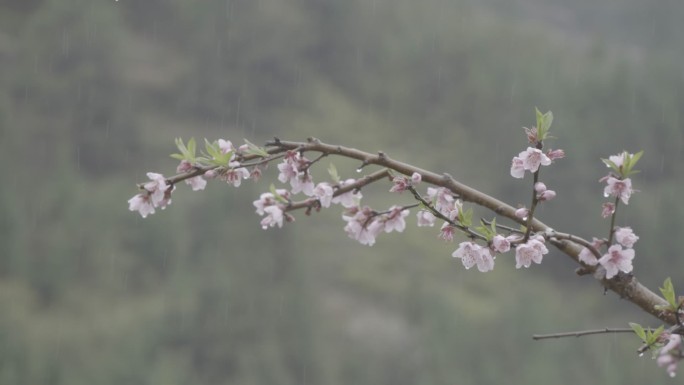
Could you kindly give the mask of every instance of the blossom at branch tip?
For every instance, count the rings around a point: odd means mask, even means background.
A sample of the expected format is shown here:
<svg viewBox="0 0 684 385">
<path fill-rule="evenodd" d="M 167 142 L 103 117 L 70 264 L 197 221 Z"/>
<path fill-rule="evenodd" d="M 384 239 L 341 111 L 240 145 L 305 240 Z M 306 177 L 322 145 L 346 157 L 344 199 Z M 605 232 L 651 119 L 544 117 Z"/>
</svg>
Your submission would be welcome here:
<svg viewBox="0 0 684 385">
<path fill-rule="evenodd" d="M 527 170 L 533 173 L 537 172 L 542 165 L 546 166 L 551 164 L 551 159 L 539 149 L 531 147 L 528 147 L 526 151 L 520 152 L 518 156 L 513 158 L 511 168 L 511 175 L 516 178 L 522 178 L 524 175 L 524 171 Z"/>
<path fill-rule="evenodd" d="M 328 182 L 322 182 L 317 184 L 313 191 L 313 195 L 320 201 L 321 207 L 328 208 L 331 204 L 334 192 L 333 188 Z"/>
<path fill-rule="evenodd" d="M 657 364 L 660 367 L 665 367 L 670 377 L 675 377 L 678 362 L 682 357 L 682 335 L 672 333 L 667 336 L 667 343 L 658 351 Z"/>
<path fill-rule="evenodd" d="M 516 246 L 516 268 L 524 267 L 529 268 L 532 262 L 539 264 L 542 262 L 543 255 L 548 253 L 548 250 L 543 242 L 543 238 L 534 238 L 528 240 L 526 243 Z"/>
<path fill-rule="evenodd" d="M 636 235 L 635 235 L 631 227 L 617 227 L 614 234 L 615 238 L 618 243 L 626 248 L 632 248 L 634 244 L 640 238 Z"/>
<path fill-rule="evenodd" d="M 389 213 L 385 215 L 384 224 L 384 231 L 388 233 L 392 231 L 403 232 L 406 226 L 405 220 L 404 218 L 409 214 L 409 210 L 404 209 L 400 206 L 393 206 L 389 209 Z"/>
<path fill-rule="evenodd" d="M 626 273 L 631 272 L 633 268 L 632 261 L 634 259 L 635 253 L 633 249 L 622 249 L 622 246 L 617 244 L 609 247 L 608 252 L 600 258 L 598 262 L 606 269 L 606 279 L 610 279 L 617 275 L 619 271 Z"/>
<path fill-rule="evenodd" d="M 420 227 L 427 227 L 425 226 L 433 227 L 435 222 L 436 218 L 433 213 L 427 210 L 419 210 L 417 213 L 417 226 Z"/>
<path fill-rule="evenodd" d="M 280 228 L 283 224 L 284 214 L 282 209 L 279 205 L 275 204 L 263 208 L 263 212 L 266 214 L 260 223 L 263 229 L 265 230 L 276 225 Z"/>
<path fill-rule="evenodd" d="M 189 172 L 193 170 L 193 166 L 192 163 L 187 160 L 183 159 L 184 160 L 181 160 L 176 170 L 177 173 L 184 173 Z"/>
<path fill-rule="evenodd" d="M 585 264 L 590 266 L 594 266 L 598 264 L 598 260 L 594 254 L 590 249 L 585 247 L 580 252 L 578 255 L 578 259 Z M 605 243 L 602 239 L 600 239 L 593 237 L 592 245 L 595 249 L 599 250 L 601 246 Z"/>
<path fill-rule="evenodd" d="M 422 176 L 420 173 L 416 172 L 414 172 L 411 176 L 411 181 L 414 185 L 420 183 L 422 180 Z"/>
<path fill-rule="evenodd" d="M 469 269 L 476 265 L 477 265 L 479 271 L 484 272 L 493 270 L 494 266 L 494 259 L 489 249 L 470 241 L 467 241 L 460 243 L 458 249 L 451 254 L 455 258 L 460 258 L 465 268 Z"/>
<path fill-rule="evenodd" d="M 621 153 L 616 155 L 609 156 L 609 160 L 619 169 L 624 165 L 625 157 L 626 156 L 633 156 L 633 154 L 630 154 L 625 151 Z M 611 166 L 608 164 L 605 165 L 610 168 Z"/>
<path fill-rule="evenodd" d="M 331 202 L 334 204 L 340 204 L 346 208 L 351 208 L 359 205 L 361 200 L 363 196 L 361 192 L 352 190 L 334 197 Z M 339 182 L 338 188 L 342 188 L 352 184 L 356 181 L 353 179 L 347 179 L 347 180 Z"/>
<path fill-rule="evenodd" d="M 153 205 L 157 207 L 164 198 L 165 192 L 170 187 L 166 183 L 164 176 L 161 174 L 149 172 L 146 174 L 151 181 L 144 184 L 143 187 L 149 194 Z"/>
<path fill-rule="evenodd" d="M 607 181 L 607 185 L 604 190 L 604 196 L 606 197 L 611 196 L 618 197 L 623 203 L 627 205 L 630 197 L 634 190 L 632 189 L 631 178 L 626 178 L 621 180 L 616 178 L 613 176 L 608 176 L 606 180 Z"/>
<path fill-rule="evenodd" d="M 142 186 L 144 191 L 136 195 L 128 200 L 130 211 L 138 211 L 144 219 L 147 215 L 155 213 L 155 208 L 160 208 L 164 209 L 167 205 L 171 203 L 170 195 L 173 190 L 167 183 L 163 175 L 156 173 L 149 172 L 145 175 L 151 180 Z"/>
<path fill-rule="evenodd" d="M 612 216 L 615 211 L 615 204 L 611 202 L 607 202 L 602 204 L 602 212 L 601 214 L 603 218 L 607 218 L 611 216 Z"/>
</svg>

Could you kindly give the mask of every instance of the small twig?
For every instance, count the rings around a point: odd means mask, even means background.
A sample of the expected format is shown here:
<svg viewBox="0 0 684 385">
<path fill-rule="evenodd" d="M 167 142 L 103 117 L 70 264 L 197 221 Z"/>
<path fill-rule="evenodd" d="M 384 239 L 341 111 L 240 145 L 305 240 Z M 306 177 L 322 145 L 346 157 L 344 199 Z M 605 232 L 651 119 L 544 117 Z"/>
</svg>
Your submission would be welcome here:
<svg viewBox="0 0 684 385">
<path fill-rule="evenodd" d="M 603 329 L 599 329 L 579 331 L 548 334 L 534 335 L 531 337 L 535 340 L 552 339 L 570 337 L 579 337 L 587 335 L 599 334 L 620 333 L 635 333 L 631 328 L 605 328 Z"/>
<path fill-rule="evenodd" d="M 433 205 L 428 202 L 417 192 L 413 186 L 408 186 L 407 189 L 413 194 L 414 198 L 420 202 L 434 215 L 438 218 L 444 221 L 457 228 L 465 233 L 470 237 L 474 239 L 476 238 L 487 242 L 487 238 L 480 234 L 470 229 L 470 228 L 452 220 L 437 210 Z"/>
<path fill-rule="evenodd" d="M 514 228 L 509 226 L 503 225 L 496 223 L 495 226 L 500 229 L 507 231 L 510 233 L 520 234 L 521 235 L 525 233 L 519 229 Z M 492 221 L 489 221 L 485 219 L 481 219 L 486 225 L 491 226 Z"/>
</svg>

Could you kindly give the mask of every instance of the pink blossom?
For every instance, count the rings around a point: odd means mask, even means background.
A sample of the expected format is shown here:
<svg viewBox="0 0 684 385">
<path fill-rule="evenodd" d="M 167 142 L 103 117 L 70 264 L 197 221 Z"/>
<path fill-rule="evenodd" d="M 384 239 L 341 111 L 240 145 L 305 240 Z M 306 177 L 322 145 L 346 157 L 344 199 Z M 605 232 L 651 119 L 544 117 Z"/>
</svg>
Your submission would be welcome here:
<svg viewBox="0 0 684 385">
<path fill-rule="evenodd" d="M 511 246 L 510 241 L 510 239 L 501 235 L 497 234 L 492 238 L 491 243 L 491 248 L 495 251 L 500 253 L 504 253 L 509 251 Z"/>
<path fill-rule="evenodd" d="M 186 185 L 190 185 L 193 191 L 203 190 L 206 186 L 207 182 L 202 176 L 196 176 L 185 180 Z"/>
<path fill-rule="evenodd" d="M 398 176 L 393 178 L 392 183 L 393 181 L 393 185 L 390 189 L 389 192 L 396 192 L 401 193 L 407 190 L 410 185 L 411 187 L 411 184 L 409 180 L 404 176 Z"/>
<path fill-rule="evenodd" d="M 256 182 L 257 181 L 261 178 L 262 174 L 261 168 L 258 166 L 254 166 L 250 173 L 250 174 L 249 178 Z"/>
<path fill-rule="evenodd" d="M 155 213 L 155 208 L 151 201 L 149 193 L 140 193 L 128 200 L 129 206 L 129 211 L 138 211 L 143 218 L 146 218 L 147 215 Z"/>
<path fill-rule="evenodd" d="M 320 201 L 321 207 L 328 208 L 331 204 L 333 196 L 333 192 L 334 192 L 332 187 L 329 183 L 325 182 L 321 182 L 315 187 L 313 191 L 313 195 Z"/>
<path fill-rule="evenodd" d="M 629 199 L 633 191 L 630 178 L 626 178 L 622 180 L 616 178 L 610 175 L 607 179 L 607 185 L 604 190 L 604 196 L 608 197 L 609 196 L 619 197 L 624 204 L 628 204 Z"/>
<path fill-rule="evenodd" d="M 263 210 L 266 215 L 261 222 L 262 229 L 266 229 L 278 225 L 278 227 L 282 227 L 283 223 L 283 210 L 277 205 L 269 205 L 271 206 L 264 207 Z"/>
<path fill-rule="evenodd" d="M 529 128 L 525 127 L 523 127 L 523 128 L 525 132 L 529 143 L 532 144 L 536 144 L 538 141 L 538 132 L 536 127 Z"/>
<path fill-rule="evenodd" d="M 291 191 L 294 195 L 300 191 L 307 196 L 311 196 L 314 195 L 314 184 L 311 175 L 307 172 L 302 172 L 295 178 L 290 179 L 290 183 L 292 188 Z"/>
<path fill-rule="evenodd" d="M 516 247 L 516 268 L 524 267 L 529 268 L 532 262 L 539 264 L 542 262 L 543 255 L 548 253 L 548 250 L 542 241 L 538 239 L 530 239 L 527 243 L 521 244 Z"/>
<path fill-rule="evenodd" d="M 286 183 L 292 179 L 296 178 L 299 173 L 295 164 L 291 162 L 285 161 L 277 165 L 277 167 L 279 170 L 278 180 L 283 183 Z"/>
<path fill-rule="evenodd" d="M 618 227 L 615 231 L 614 235 L 617 242 L 626 248 L 632 248 L 634 244 L 639 238 L 639 237 L 635 235 L 630 227 Z"/>
<path fill-rule="evenodd" d="M 613 203 L 607 202 L 602 204 L 602 212 L 601 214 L 603 218 L 606 218 L 612 216 L 615 211 L 615 204 Z"/>
<path fill-rule="evenodd" d="M 171 193 L 176 189 L 175 185 L 173 185 L 166 189 L 163 196 L 162 200 L 158 202 L 157 207 L 161 208 L 163 210 L 172 203 L 171 197 Z"/>
<path fill-rule="evenodd" d="M 551 159 L 545 154 L 540 150 L 532 147 L 528 147 L 526 151 L 521 152 L 518 157 L 522 162 L 523 168 L 533 173 L 538 171 L 540 166 L 546 166 L 551 164 Z"/>
<path fill-rule="evenodd" d="M 629 154 L 628 153 L 624 151 L 623 152 L 617 155 L 615 155 L 609 156 L 609 160 L 614 163 L 617 167 L 619 169 L 621 169 L 624 163 L 625 159 L 625 155 Z M 607 167 L 611 167 L 608 164 Z"/>
<path fill-rule="evenodd" d="M 436 218 L 433 213 L 427 210 L 421 210 L 417 212 L 417 223 L 418 227 L 423 227 L 428 226 L 430 227 L 435 226 L 434 225 Z"/>
<path fill-rule="evenodd" d="M 420 183 L 422 180 L 422 176 L 420 173 L 414 172 L 411 176 L 411 181 L 414 185 Z"/>
<path fill-rule="evenodd" d="M 428 197 L 430 201 L 434 204 L 436 210 L 446 215 L 454 209 L 454 199 L 451 191 L 443 187 L 437 188 L 428 187 L 427 192 Z"/>
<path fill-rule="evenodd" d="M 517 178 L 523 178 L 524 176 L 524 172 L 525 170 L 523 160 L 518 157 L 514 157 L 512 160 L 511 168 L 510 173 L 512 177 Z"/>
<path fill-rule="evenodd" d="M 272 205 L 276 205 L 278 202 L 275 196 L 270 192 L 261 194 L 259 199 L 254 201 L 253 204 L 256 209 L 256 213 L 259 215 L 265 215 L 265 208 Z M 288 191 L 283 189 L 277 189 L 276 193 L 280 197 L 286 200 L 289 199 L 290 195 Z"/>
<path fill-rule="evenodd" d="M 218 139 L 218 144 L 220 151 L 224 154 L 226 154 L 232 151 L 236 151 L 231 141 L 226 140 L 222 139 Z"/>
<path fill-rule="evenodd" d="M 554 149 L 556 150 L 551 150 L 547 151 L 547 156 L 553 161 L 557 159 L 560 159 L 565 157 L 565 154 L 564 150 L 560 149 Z"/>
<path fill-rule="evenodd" d="M 598 260 L 591 250 L 585 247 L 581 251 L 578 256 L 579 260 L 589 266 L 594 266 L 598 264 Z M 598 250 L 604 243 L 604 241 L 600 239 L 594 237 L 592 243 L 593 247 Z"/>
<path fill-rule="evenodd" d="M 452 253 L 452 256 L 456 258 L 460 258 L 465 268 L 469 269 L 474 266 L 477 265 L 479 271 L 484 272 L 492 270 L 494 266 L 494 259 L 489 249 L 481 246 L 473 242 L 467 241 L 459 244 L 458 249 Z"/>
<path fill-rule="evenodd" d="M 405 228 L 406 224 L 404 218 L 409 214 L 409 210 L 405 209 L 399 206 L 392 206 L 389 210 L 390 212 L 388 213 L 384 222 L 384 230 L 388 233 L 392 231 L 402 232 Z"/>
<path fill-rule="evenodd" d="M 617 275 L 619 270 L 625 273 L 631 272 L 633 268 L 632 263 L 635 253 L 633 249 L 622 249 L 622 246 L 618 245 L 612 245 L 608 250 L 608 252 L 599 259 L 599 263 L 606 269 L 606 278 L 609 279 Z"/>
<path fill-rule="evenodd" d="M 667 337 L 668 341 L 659 351 L 657 361 L 657 365 L 660 367 L 666 367 L 666 370 L 671 377 L 675 377 L 678 362 L 682 356 L 682 337 L 678 334 L 671 334 Z"/>
<path fill-rule="evenodd" d="M 164 194 L 169 187 L 166 183 L 164 176 L 161 174 L 149 172 L 146 174 L 151 181 L 144 184 L 143 187 L 149 194 L 152 203 L 156 208 L 164 198 Z"/>
<path fill-rule="evenodd" d="M 541 193 L 547 190 L 547 189 L 546 185 L 542 182 L 537 182 L 536 184 L 535 182 L 534 188 L 537 193 Z"/>
<path fill-rule="evenodd" d="M 446 221 L 442 226 L 440 230 L 440 233 L 438 237 L 444 240 L 449 242 L 453 241 L 453 239 L 455 231 L 455 227 L 450 224 Z"/>
<path fill-rule="evenodd" d="M 356 192 L 352 190 L 334 197 L 331 202 L 334 204 L 341 204 L 344 208 L 350 208 L 359 205 L 362 195 L 360 191 L 356 191 Z M 338 187 L 341 188 L 352 184 L 356 181 L 353 179 L 348 179 L 345 181 L 341 181 Z"/>
<path fill-rule="evenodd" d="M 375 239 L 383 229 L 384 225 L 379 221 L 373 218 L 372 219 L 373 211 L 368 207 L 364 207 L 363 209 L 353 208 L 349 211 L 351 215 L 343 215 L 343 218 L 347 223 L 344 229 L 349 237 L 356 240 L 362 244 L 371 246 L 375 243 Z"/>
<path fill-rule="evenodd" d="M 228 169 L 225 173 L 221 175 L 221 179 L 222 179 L 236 187 L 240 187 L 242 179 L 248 179 L 250 175 L 249 171 L 243 167 L 238 168 L 234 168 Z"/>
</svg>

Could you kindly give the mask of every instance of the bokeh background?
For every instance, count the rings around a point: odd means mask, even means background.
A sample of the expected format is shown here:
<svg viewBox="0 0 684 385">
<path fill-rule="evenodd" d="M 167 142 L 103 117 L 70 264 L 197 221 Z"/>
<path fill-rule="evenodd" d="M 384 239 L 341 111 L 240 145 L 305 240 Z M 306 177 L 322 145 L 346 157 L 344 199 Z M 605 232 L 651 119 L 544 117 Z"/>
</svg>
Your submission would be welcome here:
<svg viewBox="0 0 684 385">
<path fill-rule="evenodd" d="M 575 276 L 572 261 L 554 251 L 538 266 L 516 272 L 511 256 L 501 256 L 493 273 L 468 272 L 450 255 L 456 246 L 436 240 L 436 229 L 418 229 L 412 223 L 406 233 L 384 235 L 370 249 L 346 237 L 338 208 L 309 217 L 296 212 L 296 223 L 262 232 L 251 203 L 276 178 L 272 168 L 261 182 L 238 188 L 215 182 L 196 194 L 180 185 L 170 208 L 145 219 L 127 210 L 127 202 L 149 170 L 173 175 L 177 162 L 169 158 L 175 137 L 264 141 L 274 136 L 298 141 L 310 136 L 371 151 L 382 150 L 399 159 L 452 176 L 514 205 L 527 202 L 529 185 L 509 177 L 510 158 L 527 146 L 521 127 L 534 124 L 534 107 L 555 112 L 552 146 L 565 149 L 568 156 L 543 172 L 544 181 L 560 195 L 538 213 L 551 226 L 587 237 L 605 234 L 610 224 L 600 217 L 602 186 L 597 180 L 607 172 L 599 159 L 624 150 L 646 150 L 634 185 L 639 191 L 618 218 L 619 225 L 631 225 L 639 236 L 635 273 L 653 289 L 671 275 L 677 289 L 684 287 L 681 245 L 684 211 L 681 201 L 684 94 L 684 4 L 678 0 L 424 0 L 5 0 L 0 2 L 0 351 L 0 384 L 393 384 L 673 384 L 649 357 L 636 357 L 636 336 L 612 335 L 534 342 L 531 334 L 623 326 L 630 320 L 657 327 L 658 323 L 588 278 Z M 387 184 L 364 191 L 370 203 L 382 206 L 410 203 L 409 196 L 387 196 Z M 355 177 L 357 164 L 335 161 L 342 176 Z"/>
</svg>

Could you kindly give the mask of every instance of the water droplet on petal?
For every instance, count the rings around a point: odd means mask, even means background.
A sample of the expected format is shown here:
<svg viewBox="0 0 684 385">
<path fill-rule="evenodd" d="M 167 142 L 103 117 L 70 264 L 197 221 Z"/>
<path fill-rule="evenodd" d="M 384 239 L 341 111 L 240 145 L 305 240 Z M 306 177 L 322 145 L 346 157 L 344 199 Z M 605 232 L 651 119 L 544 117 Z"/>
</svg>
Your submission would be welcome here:
<svg viewBox="0 0 684 385">
<path fill-rule="evenodd" d="M 610 194 L 605 192 L 604 191 L 604 195 L 603 193 L 604 197 L 606 197 L 606 198 L 610 196 Z"/>
</svg>

